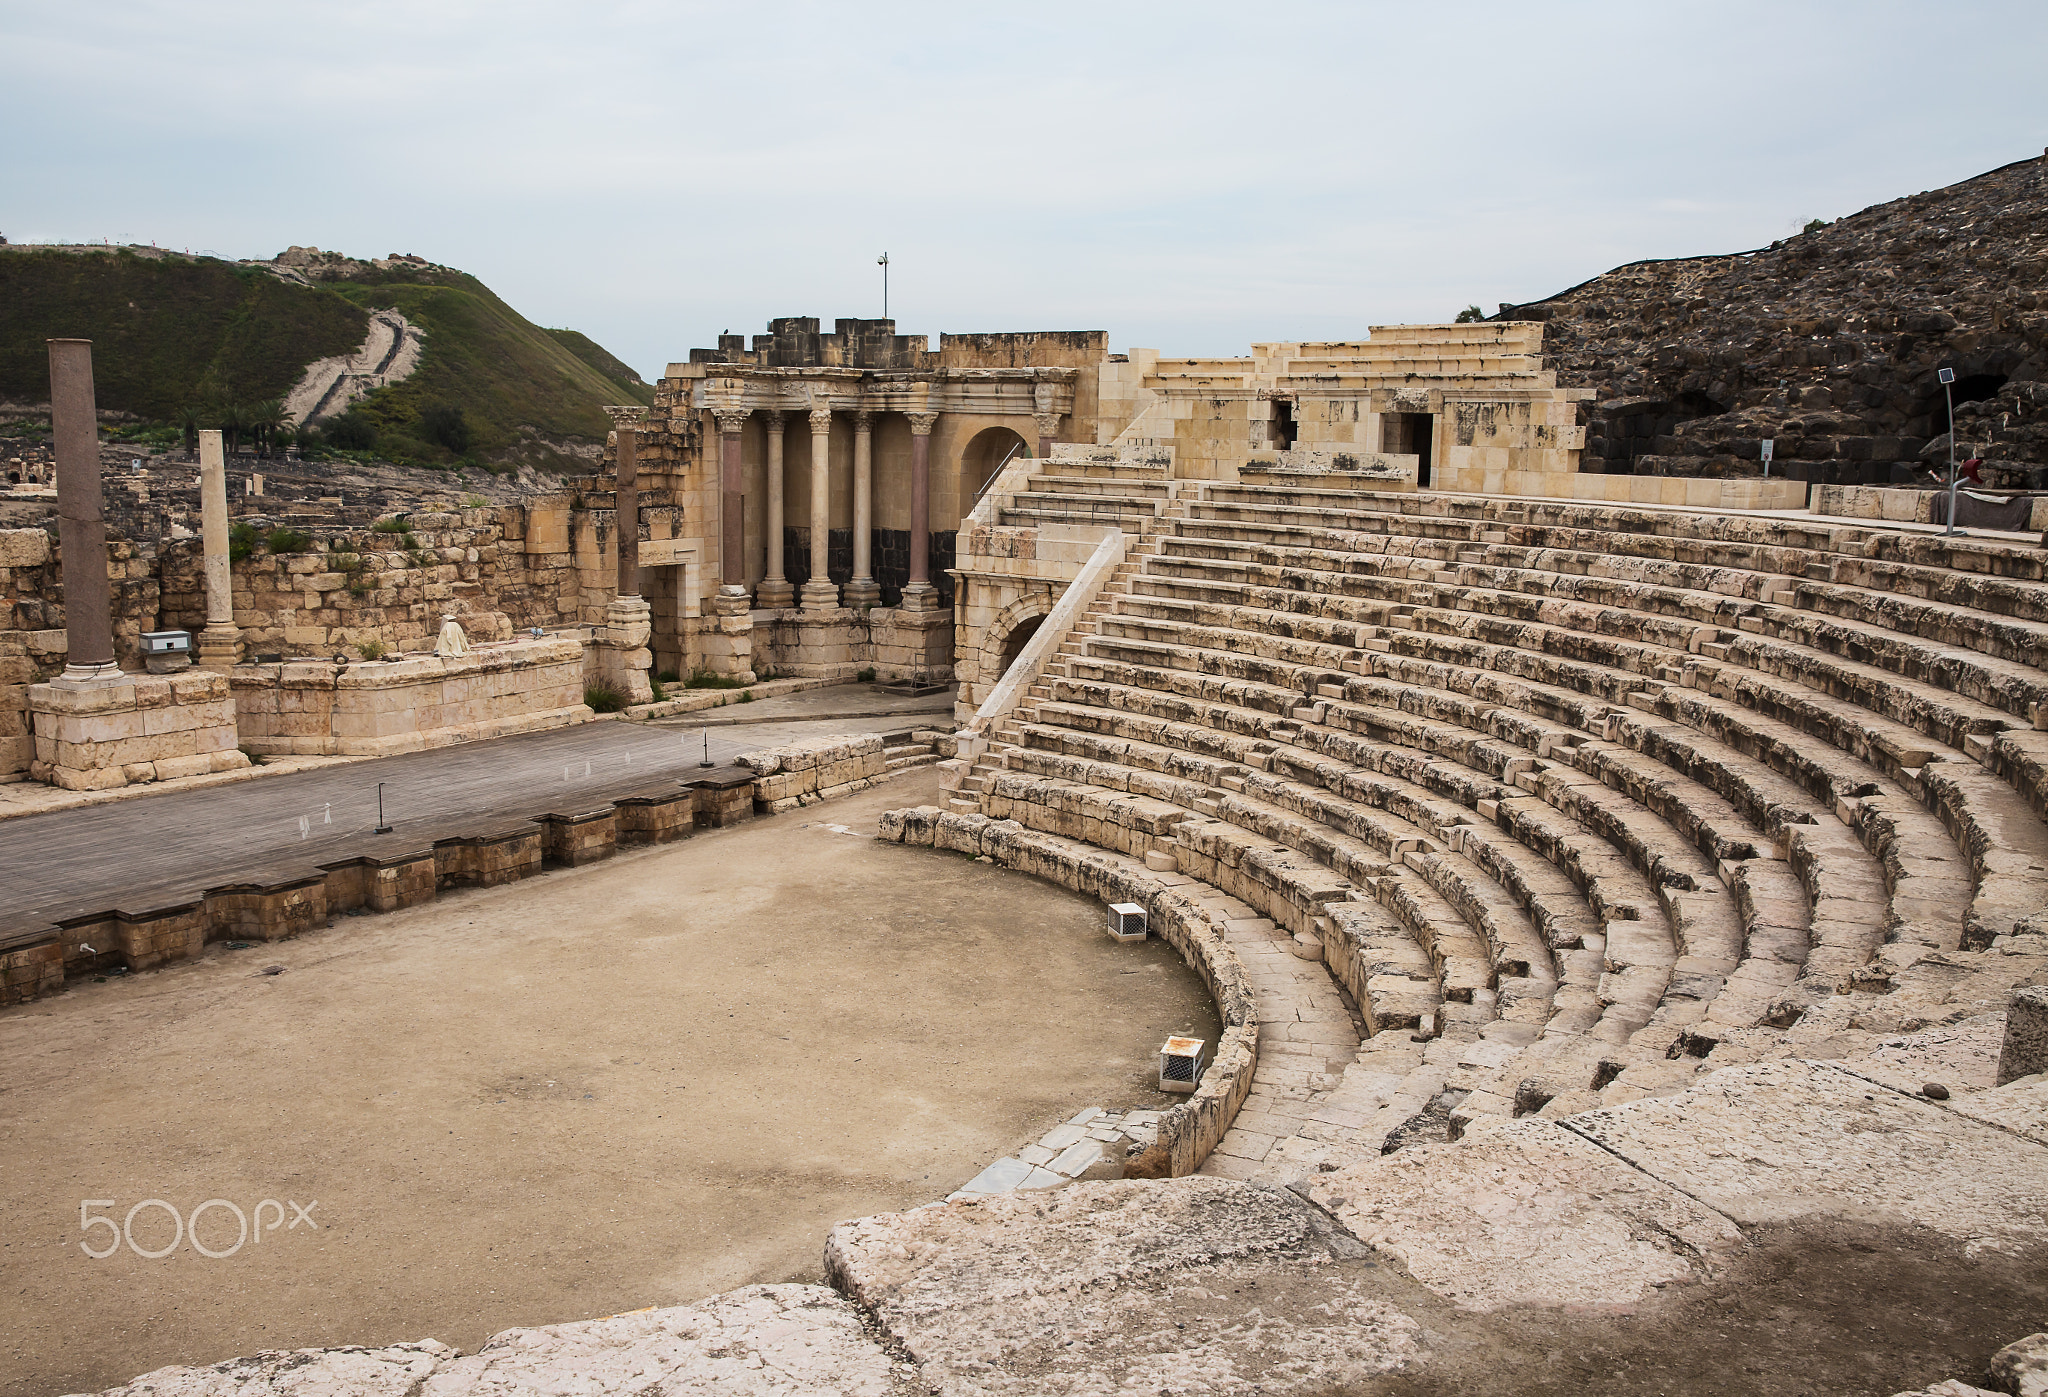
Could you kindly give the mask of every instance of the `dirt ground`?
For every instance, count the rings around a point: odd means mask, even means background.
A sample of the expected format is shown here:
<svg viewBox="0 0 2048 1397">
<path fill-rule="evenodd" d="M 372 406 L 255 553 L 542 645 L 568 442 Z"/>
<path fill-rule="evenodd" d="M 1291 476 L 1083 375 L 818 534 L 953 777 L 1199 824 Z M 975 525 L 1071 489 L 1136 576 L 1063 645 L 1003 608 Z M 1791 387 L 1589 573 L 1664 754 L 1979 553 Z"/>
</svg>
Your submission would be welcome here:
<svg viewBox="0 0 2048 1397">
<path fill-rule="evenodd" d="M 468 1350 L 498 1330 L 686 1301 L 752 1281 L 822 1279 L 822 1243 L 833 1222 L 933 1200 L 1085 1105 L 1165 1105 L 1153 1088 L 1158 1042 L 1174 1032 L 1216 1039 L 1215 1012 L 1195 975 L 1157 941 L 1133 948 L 1108 941 L 1097 902 L 957 855 L 879 844 L 870 837 L 880 810 L 934 799 L 937 777 L 925 770 L 842 801 L 387 916 L 348 917 L 297 941 L 227 950 L 158 972 L 86 984 L 0 1015 L 0 1393 L 20 1397 L 102 1388 L 168 1363 L 205 1363 L 261 1349 L 436 1338 Z M 151 1198 L 189 1217 L 204 1200 L 226 1200 L 264 1228 L 232 1255 L 211 1260 L 185 1241 L 161 1260 L 122 1249 L 100 1260 L 108 1229 L 81 1230 L 81 1201 L 118 1224 Z M 173 1240 L 171 1213 L 148 1205 L 129 1221 L 135 1247 L 155 1251 Z M 237 1241 L 234 1211 L 216 1204 L 201 1216 L 198 1241 L 219 1253 Z"/>
</svg>

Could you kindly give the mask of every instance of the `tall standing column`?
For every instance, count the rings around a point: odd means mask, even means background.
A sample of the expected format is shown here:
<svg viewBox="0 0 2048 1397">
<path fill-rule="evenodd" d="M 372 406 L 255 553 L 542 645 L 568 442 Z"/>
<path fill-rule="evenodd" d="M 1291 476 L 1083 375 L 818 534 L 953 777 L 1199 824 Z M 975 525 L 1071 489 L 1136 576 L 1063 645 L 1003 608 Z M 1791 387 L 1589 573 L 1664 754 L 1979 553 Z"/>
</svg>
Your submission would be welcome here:
<svg viewBox="0 0 2048 1397">
<path fill-rule="evenodd" d="M 646 703 L 654 697 L 648 675 L 652 666 L 651 637 L 651 607 L 642 596 L 638 560 L 639 509 L 637 483 L 637 426 L 646 409 L 637 405 L 606 407 L 615 424 L 616 473 L 615 478 L 616 592 L 605 613 L 603 672 L 630 704 Z"/>
<path fill-rule="evenodd" d="M 761 415 L 766 431 L 766 573 L 756 590 L 757 605 L 770 608 L 789 607 L 793 601 L 793 590 L 786 577 L 784 554 L 785 517 L 784 486 L 784 412 L 764 411 Z"/>
<path fill-rule="evenodd" d="M 206 624 L 198 639 L 199 665 L 208 670 L 229 670 L 239 661 L 239 634 L 233 618 L 231 565 L 229 555 L 229 533 L 222 434 L 218 429 L 199 432 L 200 478 L 203 542 L 203 564 L 206 593 Z"/>
<path fill-rule="evenodd" d="M 933 610 L 937 605 L 937 592 L 929 580 L 929 456 L 930 434 L 940 414 L 914 411 L 906 414 L 912 429 L 910 579 L 903 591 L 902 607 L 915 611 Z"/>
<path fill-rule="evenodd" d="M 801 590 L 802 605 L 809 609 L 829 609 L 838 606 L 838 588 L 828 577 L 830 496 L 829 469 L 829 450 L 832 410 L 827 406 L 813 407 L 809 413 L 811 434 L 810 577 Z"/>
<path fill-rule="evenodd" d="M 746 598 L 743 546 L 743 482 L 741 460 L 741 432 L 750 408 L 713 408 L 721 433 L 721 596 L 729 600 Z"/>
<path fill-rule="evenodd" d="M 880 600 L 880 589 L 872 575 L 873 490 L 872 485 L 872 427 L 875 414 L 868 410 L 855 411 L 853 507 L 853 576 L 844 590 L 845 605 L 858 607 L 872 604 Z"/>
<path fill-rule="evenodd" d="M 67 637 L 67 663 L 62 679 L 76 681 L 118 676 L 111 633 L 110 592 L 97 435 L 91 340 L 51 339 L 47 342 L 51 376 L 52 428 L 54 441 Z"/>
<path fill-rule="evenodd" d="M 646 409 L 635 405 L 605 408 L 615 423 L 616 463 L 615 486 L 615 519 L 617 531 L 617 580 L 616 595 L 620 598 L 641 596 L 638 560 L 637 426 Z"/>
</svg>

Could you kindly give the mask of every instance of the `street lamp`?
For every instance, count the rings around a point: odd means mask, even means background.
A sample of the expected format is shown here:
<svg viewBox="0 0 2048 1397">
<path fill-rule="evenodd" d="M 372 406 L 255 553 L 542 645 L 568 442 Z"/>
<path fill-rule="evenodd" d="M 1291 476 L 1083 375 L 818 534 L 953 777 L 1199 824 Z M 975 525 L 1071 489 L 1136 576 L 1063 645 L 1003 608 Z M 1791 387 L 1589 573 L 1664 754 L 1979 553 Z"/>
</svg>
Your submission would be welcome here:
<svg viewBox="0 0 2048 1397">
<path fill-rule="evenodd" d="M 877 262 L 882 268 L 883 286 L 883 319 L 888 320 L 888 269 L 890 258 L 886 251 L 878 257 Z"/>
<path fill-rule="evenodd" d="M 1952 386 L 1955 378 L 1954 369 L 1947 367 L 1938 369 L 1938 381 L 1942 384 L 1947 403 L 1949 464 L 1948 471 L 1948 498 L 1946 534 L 1952 535 L 1957 532 L 1955 525 L 1958 481 L 1955 454 L 1955 445 Z"/>
</svg>

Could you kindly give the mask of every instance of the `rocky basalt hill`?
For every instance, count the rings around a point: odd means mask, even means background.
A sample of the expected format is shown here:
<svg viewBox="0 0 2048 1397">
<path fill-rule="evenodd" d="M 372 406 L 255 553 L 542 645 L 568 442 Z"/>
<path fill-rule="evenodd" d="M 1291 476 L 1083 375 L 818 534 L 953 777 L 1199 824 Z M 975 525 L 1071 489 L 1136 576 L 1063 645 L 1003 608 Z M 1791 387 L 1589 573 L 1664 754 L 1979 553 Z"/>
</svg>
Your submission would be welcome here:
<svg viewBox="0 0 2048 1397">
<path fill-rule="evenodd" d="M 1502 306 L 1496 318 L 1545 321 L 1545 350 L 1566 385 L 1597 388 L 1582 469 L 1615 473 L 1724 476 L 1760 474 L 1760 441 L 1775 440 L 1774 474 L 1838 483 L 1912 483 L 1948 460 L 1947 415 L 1937 369 L 1953 367 L 1957 458 L 1982 457 L 1988 485 L 2048 487 L 2048 153 L 1942 188 L 1881 204 L 1762 249 L 1736 254 L 1629 264 L 1539 302 Z"/>
</svg>

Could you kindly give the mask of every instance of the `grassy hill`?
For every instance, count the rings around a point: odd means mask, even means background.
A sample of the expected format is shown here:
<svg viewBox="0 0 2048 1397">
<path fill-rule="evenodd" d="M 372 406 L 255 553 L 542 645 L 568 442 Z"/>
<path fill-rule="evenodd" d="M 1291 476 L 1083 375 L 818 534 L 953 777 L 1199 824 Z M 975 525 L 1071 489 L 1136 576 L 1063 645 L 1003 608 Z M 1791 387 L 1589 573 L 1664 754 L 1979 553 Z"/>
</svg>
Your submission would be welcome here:
<svg viewBox="0 0 2048 1397">
<path fill-rule="evenodd" d="M 46 338 L 73 337 L 92 339 L 98 407 L 156 421 L 173 422 L 183 408 L 212 396 L 252 402 L 284 395 L 312 360 L 351 351 L 364 340 L 368 316 L 360 306 L 332 292 L 287 284 L 261 268 L 218 260 L 118 251 L 11 250 L 0 256 L 0 401 L 34 405 L 50 398 Z"/>
<path fill-rule="evenodd" d="M 407 258 L 365 262 L 325 253 L 287 267 L 125 250 L 113 252 L 37 250 L 0 253 L 0 402 L 41 403 L 48 395 L 45 337 L 71 335 L 94 339 L 99 405 L 171 424 L 188 408 L 225 401 L 249 403 L 282 396 L 315 359 L 350 352 L 364 341 L 370 309 L 396 309 L 425 332 L 420 365 L 408 379 L 374 392 L 350 413 L 359 441 L 368 427 L 381 457 L 432 465 L 472 456 L 484 461 L 552 464 L 603 438 L 610 426 L 602 405 L 652 402 L 653 390 L 619 360 L 576 331 L 544 329 L 527 321 L 472 275 Z M 462 431 L 446 429 L 457 413 Z"/>
</svg>

